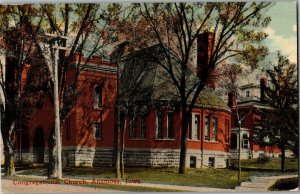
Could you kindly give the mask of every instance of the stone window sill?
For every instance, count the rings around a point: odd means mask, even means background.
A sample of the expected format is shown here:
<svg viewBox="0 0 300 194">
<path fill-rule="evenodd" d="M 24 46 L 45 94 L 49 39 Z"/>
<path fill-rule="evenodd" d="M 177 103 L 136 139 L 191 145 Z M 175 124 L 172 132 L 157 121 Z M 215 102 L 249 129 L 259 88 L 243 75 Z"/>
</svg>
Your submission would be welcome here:
<svg viewBox="0 0 300 194">
<path fill-rule="evenodd" d="M 210 141 L 206 140 L 203 142 L 207 143 L 218 144 L 220 142 L 218 141 L 212 140 Z"/>
<path fill-rule="evenodd" d="M 140 141 L 144 141 L 148 139 L 145 138 L 131 138 L 128 140 L 132 141 L 136 141 L 134 140 Z"/>
<path fill-rule="evenodd" d="M 170 139 L 169 137 L 169 139 L 165 138 L 161 139 L 156 138 L 155 141 L 175 141 L 175 139 L 174 138 Z"/>
<path fill-rule="evenodd" d="M 188 139 L 189 142 L 202 142 L 198 139 Z"/>
</svg>

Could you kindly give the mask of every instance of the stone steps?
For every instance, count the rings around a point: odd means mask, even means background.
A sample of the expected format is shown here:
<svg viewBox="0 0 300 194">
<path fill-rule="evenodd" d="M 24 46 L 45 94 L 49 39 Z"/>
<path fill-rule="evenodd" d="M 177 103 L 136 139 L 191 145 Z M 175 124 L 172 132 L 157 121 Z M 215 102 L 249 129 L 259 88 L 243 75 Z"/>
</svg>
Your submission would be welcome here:
<svg viewBox="0 0 300 194">
<path fill-rule="evenodd" d="M 254 182 L 242 182 L 241 185 L 241 187 L 258 188 L 265 188 L 268 183 Z"/>
<path fill-rule="evenodd" d="M 286 178 L 297 177 L 297 175 L 285 175 L 283 176 L 279 176 L 261 177 L 251 177 L 251 182 L 242 182 L 240 186 L 235 187 L 235 191 L 238 192 L 251 192 L 264 191 L 268 191 L 268 189 L 271 185 L 275 183 L 275 181 L 279 179 Z"/>
<path fill-rule="evenodd" d="M 239 186 L 235 187 L 235 192 L 256 192 L 261 191 L 259 192 L 263 191 L 267 191 L 267 189 L 261 188 L 254 188 L 244 187 Z"/>
</svg>

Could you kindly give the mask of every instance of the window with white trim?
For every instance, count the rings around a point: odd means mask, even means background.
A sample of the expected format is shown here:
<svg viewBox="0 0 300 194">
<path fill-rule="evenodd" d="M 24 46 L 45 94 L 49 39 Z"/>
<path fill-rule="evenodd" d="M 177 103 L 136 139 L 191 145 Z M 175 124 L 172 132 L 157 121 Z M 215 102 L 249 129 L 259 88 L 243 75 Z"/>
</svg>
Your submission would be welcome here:
<svg viewBox="0 0 300 194">
<path fill-rule="evenodd" d="M 145 116 L 141 116 L 140 119 L 140 137 L 144 139 L 146 138 L 146 117 Z"/>
<path fill-rule="evenodd" d="M 229 136 L 230 138 L 230 132 L 229 119 L 225 119 L 226 134 L 226 142 L 229 143 L 229 138 L 230 140 Z"/>
<path fill-rule="evenodd" d="M 174 121 L 174 112 L 168 112 L 167 115 L 167 138 L 169 139 L 173 139 L 174 137 L 174 123 L 173 125 Z"/>
<path fill-rule="evenodd" d="M 192 131 L 191 130 L 192 135 L 191 136 L 193 140 L 199 140 L 200 124 L 200 115 L 196 114 L 192 117 L 195 117 L 191 120 L 193 120 Z"/>
<path fill-rule="evenodd" d="M 248 89 L 246 92 L 246 97 L 250 97 L 250 91 Z"/>
<path fill-rule="evenodd" d="M 130 139 L 132 139 L 136 138 L 136 118 L 134 117 L 133 116 L 130 122 Z"/>
<path fill-rule="evenodd" d="M 205 118 L 205 140 L 210 140 L 210 118 L 211 117 L 207 116 Z"/>
<path fill-rule="evenodd" d="M 156 138 L 161 139 L 163 138 L 163 114 L 161 110 L 159 110 L 157 111 L 156 124 Z"/>
<path fill-rule="evenodd" d="M 218 139 L 218 117 L 213 117 L 213 137 L 216 142 Z"/>
<path fill-rule="evenodd" d="M 242 141 L 242 148 L 244 149 L 248 149 L 249 147 L 249 139 L 247 134 L 245 132 L 242 137 L 243 138 Z"/>
</svg>

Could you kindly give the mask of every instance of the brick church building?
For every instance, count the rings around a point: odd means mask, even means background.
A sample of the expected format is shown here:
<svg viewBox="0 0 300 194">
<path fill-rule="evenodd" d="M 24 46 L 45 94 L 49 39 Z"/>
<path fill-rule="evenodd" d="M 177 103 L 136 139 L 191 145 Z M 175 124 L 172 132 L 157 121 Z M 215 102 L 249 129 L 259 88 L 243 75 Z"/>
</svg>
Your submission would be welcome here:
<svg viewBox="0 0 300 194">
<path fill-rule="evenodd" d="M 71 111 L 61 123 L 62 129 L 63 161 L 64 165 L 82 166 L 113 165 L 116 132 L 116 112 L 118 72 L 118 66 L 97 56 L 87 60 L 79 54 L 75 56 L 66 76 L 67 84 L 76 89 L 78 95 L 75 101 L 71 103 Z M 123 69 L 119 69 L 121 83 L 119 88 L 126 87 L 126 77 L 135 79 L 136 75 L 143 73 L 145 79 L 140 83 L 138 93 L 129 101 L 147 107 L 143 114 L 135 114 L 134 110 L 128 109 L 131 113 L 126 120 L 124 140 L 125 153 L 124 157 L 125 165 L 152 166 L 178 166 L 179 160 L 181 129 L 181 113 L 178 107 L 179 101 L 175 94 L 175 89 L 168 85 L 162 85 L 161 79 L 162 71 L 158 65 L 154 65 L 151 70 L 144 74 L 142 66 L 148 62 L 135 63 L 143 51 L 137 51 L 130 54 L 133 58 L 122 65 Z M 215 92 L 213 79 L 211 79 L 200 94 L 193 109 L 189 125 L 187 149 L 187 167 L 207 167 L 224 168 L 228 165 L 231 121 L 231 110 L 227 105 Z M 27 163 L 48 163 L 48 144 L 50 136 L 54 129 L 54 121 L 53 98 L 45 85 L 48 79 L 43 76 L 41 66 L 36 61 L 32 60 L 22 73 L 22 94 L 25 99 L 35 99 L 33 104 L 26 104 L 31 109 L 23 113 L 20 120 L 22 126 L 16 131 L 15 142 L 15 153 L 16 161 Z M 209 33 L 204 33 L 198 42 L 198 53 L 208 52 Z M 71 85 L 76 76 L 74 68 L 76 63 L 82 66 L 76 85 Z M 14 62 L 7 59 L 6 66 Z M 207 57 L 207 53 L 200 56 Z"/>
</svg>

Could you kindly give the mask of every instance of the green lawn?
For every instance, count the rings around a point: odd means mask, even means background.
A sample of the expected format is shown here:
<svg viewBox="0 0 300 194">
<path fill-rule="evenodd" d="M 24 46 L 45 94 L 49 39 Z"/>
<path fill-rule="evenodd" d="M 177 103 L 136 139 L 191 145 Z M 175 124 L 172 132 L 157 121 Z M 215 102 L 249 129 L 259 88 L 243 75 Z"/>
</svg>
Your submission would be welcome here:
<svg viewBox="0 0 300 194">
<path fill-rule="evenodd" d="M 258 164 L 257 159 L 242 160 L 242 167 L 244 167 L 246 169 L 255 169 L 259 170 L 260 169 L 266 171 L 279 171 L 281 167 L 280 164 L 280 158 L 269 158 L 269 161 L 265 163 L 259 163 Z M 289 172 L 298 171 L 298 160 L 290 158 L 286 158 L 285 161 L 285 166 L 286 172 Z"/>
<path fill-rule="evenodd" d="M 137 168 L 127 167 L 125 169 L 126 177 L 130 179 L 138 179 L 142 182 L 157 183 L 164 183 L 180 185 L 202 186 L 206 186 L 220 188 L 234 188 L 237 183 L 237 168 L 227 169 L 187 169 L 187 174 L 178 174 L 178 168 Z M 242 160 L 242 181 L 248 181 L 252 175 L 254 176 L 283 175 L 280 171 L 280 158 L 271 158 L 267 163 L 258 163 L 256 159 L 246 160 Z M 93 168 L 89 167 L 68 167 L 63 170 L 63 174 L 65 178 L 106 179 L 115 179 L 114 169 L 111 167 L 97 167 Z M 298 171 L 298 160 L 286 159 L 286 168 L 287 172 L 283 174 L 296 174 Z M 47 172 L 45 168 L 36 168 L 28 169 L 23 170 L 21 174 L 47 175 Z"/>
</svg>

